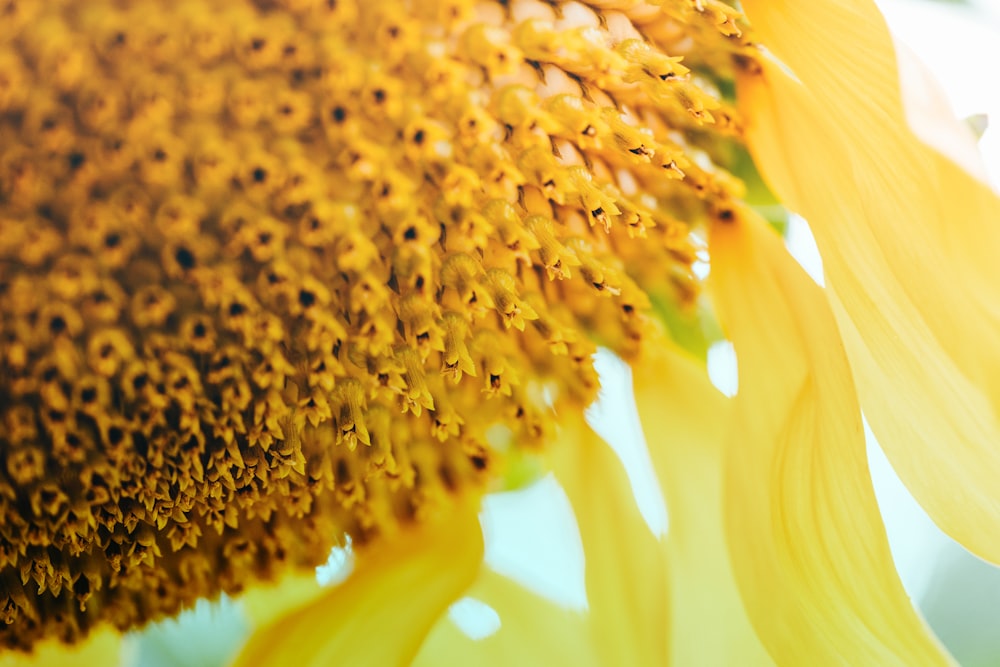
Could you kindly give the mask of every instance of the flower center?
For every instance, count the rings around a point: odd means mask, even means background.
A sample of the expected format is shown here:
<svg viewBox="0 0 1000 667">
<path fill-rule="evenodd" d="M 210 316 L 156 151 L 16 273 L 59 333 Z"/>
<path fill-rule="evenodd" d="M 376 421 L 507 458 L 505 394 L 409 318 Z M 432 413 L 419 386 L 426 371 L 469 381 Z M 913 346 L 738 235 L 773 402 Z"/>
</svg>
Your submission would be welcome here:
<svg viewBox="0 0 1000 667">
<path fill-rule="evenodd" d="M 0 490 L 1 643 L 25 647 L 45 633 L 75 638 L 99 620 L 127 628 L 219 591 L 238 592 L 250 577 L 270 578 L 286 565 L 318 565 L 342 534 L 364 543 L 398 522 L 418 519 L 453 494 L 484 487 L 510 448 L 543 446 L 557 410 L 583 410 L 598 389 L 590 357 L 599 343 L 627 357 L 637 354 L 649 322 L 650 299 L 690 305 L 698 291 L 690 269 L 698 245 L 689 230 L 709 209 L 741 194 L 741 184 L 711 162 L 711 148 L 738 135 L 739 119 L 702 72 L 726 73 L 731 55 L 743 51 L 737 13 L 713 0 L 636 6 L 626 13 L 538 2 L 261 2 L 147 3 L 133 12 L 114 2 L 17 2 L 0 49 L 0 444 L 7 465 Z"/>
</svg>

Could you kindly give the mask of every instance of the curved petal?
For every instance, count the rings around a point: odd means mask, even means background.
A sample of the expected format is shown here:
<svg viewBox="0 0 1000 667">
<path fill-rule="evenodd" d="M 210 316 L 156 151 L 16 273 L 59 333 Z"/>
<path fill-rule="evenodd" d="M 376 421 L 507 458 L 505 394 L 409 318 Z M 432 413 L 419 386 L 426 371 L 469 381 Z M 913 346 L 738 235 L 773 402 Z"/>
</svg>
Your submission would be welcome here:
<svg viewBox="0 0 1000 667">
<path fill-rule="evenodd" d="M 670 578 L 671 622 L 671 665 L 739 665 L 750 667 L 774 664 L 752 628 L 738 592 L 725 542 L 722 508 L 723 445 L 732 403 L 711 385 L 705 367 L 665 342 L 649 346 L 641 362 L 633 366 L 633 379 L 637 408 L 656 472 L 663 490 L 670 520 L 666 546 Z"/>
<path fill-rule="evenodd" d="M 914 609 L 895 572 L 868 471 L 861 416 L 848 363 L 824 294 L 786 252 L 777 235 L 748 209 L 739 211 L 730 223 L 716 222 L 709 241 L 713 262 L 710 287 L 723 324 L 734 343 L 738 360 L 739 386 L 727 451 L 725 507 L 729 545 L 744 601 L 761 638 L 778 664 L 943 665 L 951 663 Z"/>
<path fill-rule="evenodd" d="M 558 443 L 553 448 L 553 470 L 569 499 L 577 519 L 584 551 L 589 635 L 602 664 L 662 665 L 668 654 L 669 613 L 666 566 L 663 547 L 650 530 L 640 514 L 630 483 L 623 466 L 613 450 L 577 415 L 563 421 Z"/>
<path fill-rule="evenodd" d="M 123 644 L 122 635 L 110 628 L 104 628 L 92 632 L 88 638 L 79 644 L 67 645 L 56 639 L 50 639 L 35 646 L 32 654 L 6 653 L 0 658 L 0 667 L 77 667 L 81 665 L 99 665 L 103 667 L 114 667 L 118 665 L 129 664 L 123 652 Z"/>
<path fill-rule="evenodd" d="M 979 556 L 1000 564 L 1000 501 L 995 482 L 1000 476 L 1000 296 L 995 277 L 995 262 L 1000 253 L 1000 200 L 984 183 L 917 138 L 907 123 L 892 44 L 882 19 L 870 2 L 818 0 L 809 3 L 751 0 L 744 4 L 760 36 L 795 74 L 794 79 L 773 62 L 762 60 L 760 75 L 742 76 L 739 89 L 749 147 L 770 185 L 790 207 L 807 218 L 816 236 L 840 327 L 851 356 L 859 390 L 871 426 L 904 483 L 942 529 Z"/>
<path fill-rule="evenodd" d="M 379 549 L 359 555 L 357 568 L 345 582 L 255 632 L 234 663 L 235 667 L 264 667 L 294 664 L 298 667 L 324 667 L 332 664 L 394 666 L 408 665 L 438 617 L 472 582 L 478 574 L 483 554 L 482 534 L 477 518 L 478 498 L 463 498 L 454 512 L 434 522 L 417 526 L 397 536 L 392 543 L 380 543 Z"/>
<path fill-rule="evenodd" d="M 418 665 L 466 663 L 479 665 L 538 664 L 611 665 L 662 665 L 668 654 L 668 597 L 664 549 L 641 517 L 625 468 L 611 448 L 588 426 L 581 415 L 572 415 L 561 424 L 557 443 L 552 447 L 552 468 L 569 499 L 575 513 L 584 549 L 588 611 L 583 614 L 562 608 L 485 568 L 469 595 L 490 604 L 502 619 L 499 632 L 478 642 L 467 638 L 445 619 L 441 620 L 422 650 Z"/>
<path fill-rule="evenodd" d="M 491 667 L 570 664 L 581 667 L 597 667 L 602 664 L 587 639 L 587 622 L 584 614 L 563 608 L 487 568 L 483 568 L 477 581 L 466 595 L 488 604 L 501 618 L 501 627 L 496 633 L 480 640 L 470 639 L 447 618 L 442 618 L 428 637 L 411 667 L 436 667 L 461 664 Z"/>
<path fill-rule="evenodd" d="M 900 125 L 904 118 L 924 142 L 937 148 L 986 183 L 987 175 L 972 131 L 955 117 L 938 85 L 912 52 L 891 37 L 888 27 L 876 4 L 870 0 L 823 0 L 807 3 L 784 0 L 746 0 L 741 4 L 753 22 L 755 34 L 764 45 L 792 70 L 829 114 L 838 116 L 850 123 L 856 123 L 866 118 L 875 123 Z"/>
<path fill-rule="evenodd" d="M 1000 226 L 993 222 L 1000 211 L 1000 200 L 985 182 L 985 171 L 972 131 L 943 104 L 941 93 L 932 77 L 904 47 L 898 54 L 884 20 L 872 0 L 818 0 L 806 3 L 789 0 L 751 0 L 743 3 L 759 37 L 805 88 L 813 106 L 801 122 L 821 124 L 811 132 L 826 138 L 827 149 L 837 147 L 850 158 L 853 170 L 844 177 L 857 181 L 859 198 L 883 193 L 877 188 L 886 180 L 912 203 L 896 212 L 912 228 L 920 222 L 919 234 L 937 232 L 954 241 L 939 251 L 967 264 L 971 261 L 987 272 L 978 276 L 992 284 L 992 263 L 1000 248 Z M 764 61 L 766 82 L 747 75 L 741 83 L 770 85 L 772 95 L 782 97 L 788 93 L 788 77 L 770 61 Z M 760 114 L 754 101 L 744 104 L 752 125 Z M 995 289 L 990 291 L 992 312 L 998 309 Z M 927 144 L 949 153 L 947 158 Z"/>
<path fill-rule="evenodd" d="M 301 573 L 295 572 L 273 584 L 255 586 L 250 588 L 238 598 L 241 607 L 252 627 L 261 627 L 276 618 L 304 605 L 320 596 L 324 591 L 314 572 Z"/>
</svg>

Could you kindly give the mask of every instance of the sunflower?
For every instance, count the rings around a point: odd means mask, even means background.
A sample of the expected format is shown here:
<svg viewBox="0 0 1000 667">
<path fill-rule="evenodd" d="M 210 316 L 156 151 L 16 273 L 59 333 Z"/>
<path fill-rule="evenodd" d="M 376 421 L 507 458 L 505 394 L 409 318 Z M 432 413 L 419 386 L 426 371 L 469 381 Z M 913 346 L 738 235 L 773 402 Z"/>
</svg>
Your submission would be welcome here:
<svg viewBox="0 0 1000 667">
<path fill-rule="evenodd" d="M 923 72 L 895 50 L 878 9 L 865 0 L 486 1 L 345 0 L 23 1 L 6 3 L 0 41 L 0 355 L 0 643 L 9 651 L 116 652 L 116 635 L 220 595 L 242 595 L 257 627 L 236 663 L 325 665 L 550 664 L 951 664 L 914 609 L 893 567 L 867 467 L 861 407 L 903 481 L 940 526 L 979 557 L 1000 564 L 997 431 L 1000 300 L 990 269 L 1000 251 L 1000 201 L 984 180 L 972 139 L 954 118 L 934 114 Z M 551 471 L 573 506 L 586 563 L 586 609 L 564 609 L 483 566 L 482 495 L 523 483 Z M 592 359 L 600 346 L 630 364 L 638 413 L 671 521 L 665 536 L 644 522 L 620 461 L 583 418 L 600 385 Z M 828 287 L 818 287 L 785 251 L 778 232 L 789 209 L 808 219 L 823 255 Z M 474 642 L 441 616 L 465 593 L 489 603 L 503 621 L 498 633 Z M 726 399 L 709 383 L 703 354 L 718 325 L 736 347 L 739 393 Z M 337 547 L 349 546 L 355 568 L 339 586 L 321 588 L 310 573 Z"/>
</svg>

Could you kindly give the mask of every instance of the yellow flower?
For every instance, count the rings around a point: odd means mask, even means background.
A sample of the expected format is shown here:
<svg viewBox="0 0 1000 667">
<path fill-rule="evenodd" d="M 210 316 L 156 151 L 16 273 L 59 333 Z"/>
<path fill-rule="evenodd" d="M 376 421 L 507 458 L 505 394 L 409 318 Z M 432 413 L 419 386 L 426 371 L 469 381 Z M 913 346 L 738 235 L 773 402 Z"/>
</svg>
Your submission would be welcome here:
<svg viewBox="0 0 1000 667">
<path fill-rule="evenodd" d="M 866 464 L 860 404 L 905 482 L 941 526 L 978 555 L 998 563 L 996 361 L 997 291 L 989 276 L 998 245 L 996 195 L 966 168 L 975 151 L 931 148 L 882 18 L 866 0 L 743 0 L 746 15 L 720 0 L 449 1 L 260 0 L 141 3 L 42 1 L 11 3 L 0 39 L 0 605 L 0 645 L 16 650 L 134 628 L 221 593 L 234 594 L 323 563 L 332 546 L 350 541 L 358 564 L 346 582 L 325 590 L 300 578 L 247 596 L 259 626 L 237 664 L 556 664 L 950 664 L 913 608 L 893 568 Z M 551 469 L 574 507 L 586 560 L 587 611 L 563 610 L 485 568 L 477 514 L 482 494 L 501 487 L 527 459 Z M 671 521 L 667 536 L 655 535 L 641 518 L 621 464 L 583 419 L 599 388 L 591 357 L 601 345 L 631 364 L 638 408 Z M 744 146 L 780 200 L 812 224 L 829 274 L 825 292 L 809 280 L 753 205 L 762 203 Z M 739 356 L 739 393 L 728 400 L 712 389 L 699 356 L 702 312 L 718 319 Z M 475 643 L 438 618 L 467 589 L 494 607 L 504 623 L 497 634 Z M 709 259 L 708 288 L 693 266 Z"/>
</svg>

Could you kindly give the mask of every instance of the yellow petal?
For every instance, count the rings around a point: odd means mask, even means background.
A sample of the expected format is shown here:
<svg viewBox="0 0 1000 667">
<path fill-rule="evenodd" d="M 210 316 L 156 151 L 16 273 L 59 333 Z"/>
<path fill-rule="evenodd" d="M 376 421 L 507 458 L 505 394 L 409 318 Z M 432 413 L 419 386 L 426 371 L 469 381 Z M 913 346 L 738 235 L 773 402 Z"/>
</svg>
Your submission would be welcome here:
<svg viewBox="0 0 1000 667">
<path fill-rule="evenodd" d="M 713 226 L 709 247 L 713 262 L 710 285 L 722 322 L 734 344 L 738 361 L 739 386 L 726 453 L 725 496 L 727 535 L 741 594 L 760 637 L 778 664 L 942 665 L 950 662 L 915 611 L 896 574 L 870 480 L 860 413 L 848 363 L 837 333 L 835 321 L 823 293 L 786 252 L 778 236 L 749 210 L 740 210 L 734 221 Z"/>
<path fill-rule="evenodd" d="M 564 420 L 558 442 L 553 449 L 553 470 L 569 499 L 576 517 L 583 546 L 588 607 L 589 634 L 602 664 L 643 665 L 662 665 L 668 654 L 669 613 L 666 564 L 663 548 L 642 518 L 624 468 L 613 450 L 578 416 Z"/>
<path fill-rule="evenodd" d="M 302 573 L 296 572 L 285 577 L 275 584 L 256 586 L 252 587 L 239 597 L 239 602 L 253 628 L 263 626 L 274 619 L 308 603 L 323 593 L 323 589 L 314 572 Z"/>
<path fill-rule="evenodd" d="M 774 64 L 764 60 L 762 75 L 741 77 L 739 92 L 747 123 L 747 140 L 758 166 L 781 199 L 808 220 L 817 238 L 839 325 L 852 360 L 862 402 L 873 429 L 900 477 L 939 526 L 977 555 L 1000 564 L 1000 497 L 995 490 L 1000 468 L 1000 294 L 995 277 L 1000 248 L 1000 199 L 981 181 L 917 138 L 907 123 L 891 41 L 879 14 L 868 2 L 819 0 L 806 3 L 749 1 L 746 5 L 761 37 L 795 73 L 795 80 Z"/>
<path fill-rule="evenodd" d="M 705 367 L 667 342 L 651 347 L 632 372 L 637 407 L 650 453 L 664 495 L 670 519 L 667 541 L 671 600 L 670 665 L 740 665 L 744 667 L 774 664 L 750 624 L 739 596 L 725 542 L 722 508 L 723 445 L 732 403 L 711 385 Z"/>
<path fill-rule="evenodd" d="M 1000 200 L 984 182 L 985 172 L 973 134 L 948 108 L 941 91 L 929 73 L 904 46 L 898 54 L 886 23 L 872 0 L 818 0 L 806 3 L 789 0 L 751 0 L 743 3 L 761 42 L 780 59 L 803 85 L 813 106 L 806 120 L 830 124 L 838 134 L 830 137 L 821 126 L 812 131 L 851 157 L 855 171 L 844 175 L 862 186 L 857 192 L 862 200 L 881 193 L 877 187 L 883 180 L 894 182 L 895 189 L 912 197 L 910 207 L 926 214 L 918 220 L 929 228 L 974 245 L 956 245 L 942 250 L 965 260 L 986 261 L 978 268 L 987 269 L 1000 249 L 1000 225 L 988 224 L 1000 210 Z M 773 64 L 765 63 L 773 95 L 784 96 L 788 77 L 772 75 Z M 756 104 L 749 101 L 744 106 L 755 125 Z M 993 311 L 997 310 L 996 291 L 991 289 Z M 905 218 L 911 210 L 899 209 L 896 217 Z M 744 77 L 742 84 L 753 83 L 753 77 Z M 938 150 L 945 151 L 951 159 L 944 158 Z M 993 277 L 991 270 L 981 278 Z"/>
<path fill-rule="evenodd" d="M 668 649 L 668 606 L 664 549 L 647 526 L 638 509 L 628 477 L 614 451 L 576 414 L 560 425 L 559 442 L 552 447 L 552 468 L 574 508 L 584 549 L 588 611 L 584 614 L 564 609 L 485 568 L 469 595 L 491 605 L 502 620 L 499 632 L 481 641 L 472 641 L 446 620 L 439 623 L 423 648 L 416 666 L 450 664 L 503 665 L 550 665 L 554 664 L 597 665 L 625 664 L 639 666 L 664 664 Z"/>
<path fill-rule="evenodd" d="M 446 665 L 475 665 L 479 667 L 537 666 L 542 667 L 564 664 L 576 667 L 597 667 L 601 665 L 588 639 L 586 617 L 581 613 L 565 609 L 491 570 L 484 567 L 477 581 L 466 595 L 489 605 L 500 616 L 501 626 L 496 633 L 480 640 L 473 640 L 461 631 L 447 618 L 442 618 L 428 637 L 412 667 L 440 667 Z"/>
<path fill-rule="evenodd" d="M 369 552 L 359 551 L 356 569 L 344 583 L 326 591 L 316 599 L 263 627 L 252 636 L 235 663 L 235 667 L 260 667 L 294 665 L 298 667 L 324 667 L 331 665 L 386 667 L 408 665 L 439 616 L 476 578 L 483 555 L 482 535 L 477 517 L 478 499 L 467 498 L 449 516 L 413 528 L 394 538 L 387 538 Z"/>
<path fill-rule="evenodd" d="M 866 117 L 876 122 L 900 125 L 905 118 L 923 141 L 934 146 L 985 181 L 985 169 L 977 150 L 974 133 L 955 117 L 943 92 L 910 50 L 892 39 L 887 24 L 872 0 L 822 0 L 806 3 L 789 0 L 748 0 L 742 3 L 760 42 L 794 72 L 828 113 L 853 124 Z"/>
<path fill-rule="evenodd" d="M 103 667 L 114 667 L 123 664 L 123 643 L 121 634 L 110 628 L 93 631 L 83 643 L 70 646 L 54 639 L 50 639 L 35 646 L 33 654 L 5 653 L 0 659 L 0 667 L 78 667 L 82 665 L 91 665 Z"/>
</svg>

